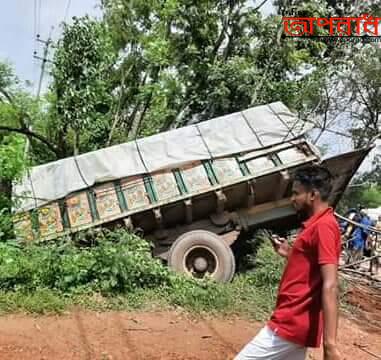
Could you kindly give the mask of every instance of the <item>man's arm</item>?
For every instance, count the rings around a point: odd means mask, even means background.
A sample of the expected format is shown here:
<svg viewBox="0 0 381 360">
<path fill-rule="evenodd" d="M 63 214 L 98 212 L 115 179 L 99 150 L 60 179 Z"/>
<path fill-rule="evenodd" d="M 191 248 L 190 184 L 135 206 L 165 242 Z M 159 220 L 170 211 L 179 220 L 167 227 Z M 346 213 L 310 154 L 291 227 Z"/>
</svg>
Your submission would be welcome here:
<svg viewBox="0 0 381 360">
<path fill-rule="evenodd" d="M 322 286 L 322 303 L 324 322 L 323 343 L 324 341 L 324 360 L 339 360 L 340 356 L 337 347 L 337 338 L 338 316 L 338 287 L 337 264 L 321 264 Z"/>
</svg>

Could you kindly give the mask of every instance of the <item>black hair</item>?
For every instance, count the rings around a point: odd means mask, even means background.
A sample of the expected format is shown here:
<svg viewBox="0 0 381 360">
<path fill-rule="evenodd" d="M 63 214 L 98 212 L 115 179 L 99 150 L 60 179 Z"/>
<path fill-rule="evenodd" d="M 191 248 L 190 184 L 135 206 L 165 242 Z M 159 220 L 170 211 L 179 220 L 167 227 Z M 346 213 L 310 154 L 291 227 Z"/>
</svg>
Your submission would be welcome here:
<svg viewBox="0 0 381 360">
<path fill-rule="evenodd" d="M 320 194 L 320 196 L 323 201 L 327 201 L 332 190 L 332 175 L 330 171 L 324 167 L 317 165 L 310 165 L 310 166 L 299 169 L 295 172 L 293 181 L 297 181 L 307 189 L 307 191 L 317 190 Z"/>
</svg>

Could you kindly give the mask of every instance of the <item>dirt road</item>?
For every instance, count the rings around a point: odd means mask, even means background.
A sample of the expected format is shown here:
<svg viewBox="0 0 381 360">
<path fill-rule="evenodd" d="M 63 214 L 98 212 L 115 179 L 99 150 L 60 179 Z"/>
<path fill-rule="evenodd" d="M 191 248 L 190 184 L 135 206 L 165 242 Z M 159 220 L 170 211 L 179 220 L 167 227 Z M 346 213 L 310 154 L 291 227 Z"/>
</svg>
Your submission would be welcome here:
<svg viewBox="0 0 381 360">
<path fill-rule="evenodd" d="M 234 355 L 260 328 L 263 324 L 237 319 L 195 318 L 180 312 L 144 313 L 114 312 L 102 313 L 74 311 L 66 315 L 33 317 L 18 315 L 0 317 L 0 359 L 13 360 L 55 360 L 60 359 L 101 360 L 138 359 L 167 360 L 221 360 L 232 359 Z M 346 358 L 359 360 L 372 359 L 372 356 L 361 350 L 355 344 L 367 346 L 363 349 L 381 355 L 381 332 L 374 331 L 369 332 L 360 325 L 347 319 L 342 319 L 340 327 L 340 346 Z M 320 359 L 321 355 L 317 350 L 309 354 L 309 359 Z"/>
</svg>

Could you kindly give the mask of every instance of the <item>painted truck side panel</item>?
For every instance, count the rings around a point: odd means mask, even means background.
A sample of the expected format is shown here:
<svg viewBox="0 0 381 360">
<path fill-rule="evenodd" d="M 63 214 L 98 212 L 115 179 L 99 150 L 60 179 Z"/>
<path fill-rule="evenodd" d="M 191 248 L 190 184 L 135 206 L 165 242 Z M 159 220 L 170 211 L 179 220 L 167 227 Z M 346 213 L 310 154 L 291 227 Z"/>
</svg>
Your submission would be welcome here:
<svg viewBox="0 0 381 360">
<path fill-rule="evenodd" d="M 192 162 L 176 169 L 166 169 L 150 174 L 145 174 L 96 185 L 53 202 L 40 208 L 18 215 L 15 219 L 15 228 L 20 238 L 29 241 L 40 239 L 50 239 L 91 227 L 102 225 L 127 218 L 137 219 L 136 223 L 145 223 L 138 217 L 147 211 L 151 212 L 145 232 L 160 227 L 160 214 L 154 209 L 168 212 L 172 206 L 176 208 L 177 216 L 179 211 L 184 212 L 184 216 L 178 216 L 179 220 L 187 217 L 184 201 L 193 200 L 190 222 L 203 218 L 218 210 L 218 200 L 214 192 L 221 191 L 227 194 L 224 207 L 230 210 L 254 205 L 246 200 L 250 197 L 248 184 L 253 181 L 262 181 L 262 185 L 256 189 L 255 205 L 283 198 L 287 189 L 280 187 L 281 193 L 266 185 L 266 176 L 278 176 L 281 172 L 319 160 L 313 148 L 307 141 L 301 139 L 296 141 L 242 154 L 237 154 L 213 160 Z M 209 206 L 201 199 L 210 196 Z"/>
</svg>

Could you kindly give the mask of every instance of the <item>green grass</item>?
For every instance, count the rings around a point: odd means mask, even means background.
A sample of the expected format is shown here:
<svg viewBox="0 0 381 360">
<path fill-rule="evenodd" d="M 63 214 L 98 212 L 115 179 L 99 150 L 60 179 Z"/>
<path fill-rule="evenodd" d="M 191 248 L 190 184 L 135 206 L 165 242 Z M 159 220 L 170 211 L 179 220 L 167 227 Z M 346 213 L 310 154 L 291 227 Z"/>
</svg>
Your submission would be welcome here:
<svg viewBox="0 0 381 360">
<path fill-rule="evenodd" d="M 198 281 L 173 273 L 150 255 L 150 245 L 143 240 L 123 231 L 97 233 L 93 239 L 97 246 L 87 247 L 79 247 L 67 242 L 40 246 L 19 247 L 11 243 L 0 244 L 0 314 L 20 312 L 33 313 L 61 313 L 75 307 L 99 311 L 116 310 L 150 310 L 183 309 L 190 312 L 229 315 L 235 314 L 259 320 L 266 318 L 272 310 L 275 300 L 277 288 L 283 266 L 283 262 L 267 244 L 261 244 L 256 255 L 256 266 L 253 271 L 238 275 L 228 284 L 220 284 L 210 281 Z"/>
<path fill-rule="evenodd" d="M 61 294 L 49 289 L 40 289 L 29 293 L 17 291 L 0 292 L 0 314 L 4 315 L 4 314 L 21 312 L 41 314 L 48 313 L 61 313 L 70 307 L 72 299 L 70 298 L 66 298 Z"/>
<path fill-rule="evenodd" d="M 259 320 L 265 319 L 272 310 L 274 303 L 272 296 L 266 289 L 254 287 L 249 276 L 240 275 L 230 284 L 225 285 L 219 284 L 210 284 L 186 286 L 182 288 L 162 287 L 154 289 L 142 289 L 127 293 L 106 296 L 96 292 L 77 294 L 66 294 L 50 289 L 39 289 L 31 292 L 19 291 L 0 291 L 0 314 L 15 313 L 19 312 L 40 314 L 61 313 L 78 306 L 84 309 L 99 311 L 118 310 L 125 310 L 129 311 L 136 310 L 163 310 L 182 309 L 197 314 L 239 315 Z"/>
</svg>

